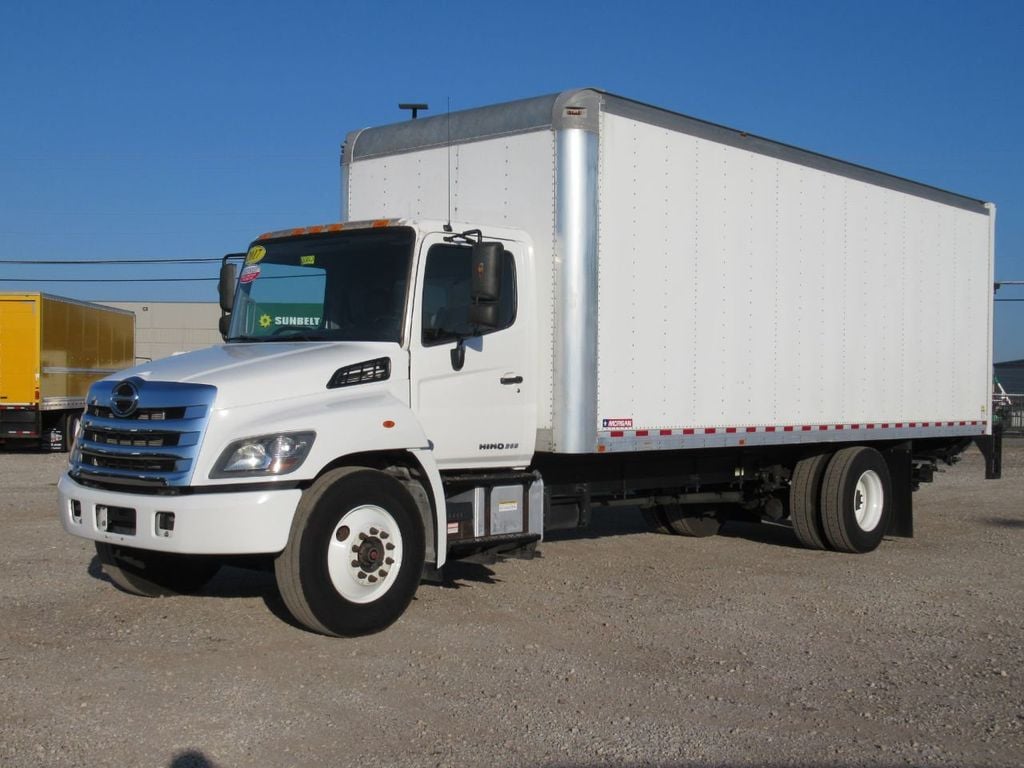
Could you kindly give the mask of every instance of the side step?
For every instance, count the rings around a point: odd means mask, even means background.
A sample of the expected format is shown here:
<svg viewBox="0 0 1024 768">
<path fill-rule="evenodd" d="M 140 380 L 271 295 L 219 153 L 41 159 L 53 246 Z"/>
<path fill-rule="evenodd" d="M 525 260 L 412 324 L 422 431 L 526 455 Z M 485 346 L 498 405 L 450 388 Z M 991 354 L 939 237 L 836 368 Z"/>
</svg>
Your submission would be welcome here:
<svg viewBox="0 0 1024 768">
<path fill-rule="evenodd" d="M 449 560 L 458 560 L 482 564 L 492 564 L 501 559 L 532 559 L 536 554 L 536 547 L 541 538 L 539 533 L 509 533 L 451 542 L 449 546 Z"/>
</svg>

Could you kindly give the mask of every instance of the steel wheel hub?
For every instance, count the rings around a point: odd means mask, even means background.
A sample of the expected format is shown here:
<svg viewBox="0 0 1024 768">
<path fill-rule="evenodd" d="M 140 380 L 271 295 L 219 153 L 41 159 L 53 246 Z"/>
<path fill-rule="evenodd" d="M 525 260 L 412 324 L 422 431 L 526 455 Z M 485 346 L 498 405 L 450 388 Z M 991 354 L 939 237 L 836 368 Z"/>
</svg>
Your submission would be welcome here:
<svg viewBox="0 0 1024 768">
<path fill-rule="evenodd" d="M 855 488 L 853 504 L 856 523 L 865 532 L 873 531 L 878 525 L 881 519 L 884 505 L 884 493 L 881 480 L 878 474 L 872 470 L 868 470 L 861 475 Z"/>
<path fill-rule="evenodd" d="M 346 512 L 336 524 L 328 547 L 327 558 L 328 572 L 334 587 L 343 598 L 354 603 L 368 603 L 380 598 L 393 584 L 401 567 L 402 557 L 402 536 L 396 521 L 386 510 L 375 505 L 361 505 Z"/>
</svg>

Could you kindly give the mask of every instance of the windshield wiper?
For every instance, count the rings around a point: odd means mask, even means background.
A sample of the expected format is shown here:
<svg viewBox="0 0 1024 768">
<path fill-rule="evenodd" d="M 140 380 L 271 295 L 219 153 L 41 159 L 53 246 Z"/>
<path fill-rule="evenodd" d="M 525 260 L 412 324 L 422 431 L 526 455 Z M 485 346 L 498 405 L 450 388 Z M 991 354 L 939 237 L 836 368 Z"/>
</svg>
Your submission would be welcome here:
<svg viewBox="0 0 1024 768">
<path fill-rule="evenodd" d="M 322 331 L 311 329 L 307 330 L 295 329 L 288 329 L 280 333 L 275 333 L 268 337 L 264 337 L 259 340 L 264 341 L 276 342 L 301 340 L 312 341 L 317 341 L 328 340 L 329 336 Z"/>
</svg>

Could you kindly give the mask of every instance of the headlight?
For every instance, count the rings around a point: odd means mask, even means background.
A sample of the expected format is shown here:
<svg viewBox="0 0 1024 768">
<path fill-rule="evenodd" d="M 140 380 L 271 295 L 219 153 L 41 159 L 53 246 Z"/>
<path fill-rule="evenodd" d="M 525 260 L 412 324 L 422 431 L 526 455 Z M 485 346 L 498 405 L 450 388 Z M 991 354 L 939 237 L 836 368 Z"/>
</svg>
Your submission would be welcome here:
<svg viewBox="0 0 1024 768">
<path fill-rule="evenodd" d="M 315 432 L 297 432 L 276 434 L 253 437 L 235 441 L 224 450 L 210 474 L 211 478 L 245 477 L 289 474 L 303 464 L 315 439 Z"/>
</svg>

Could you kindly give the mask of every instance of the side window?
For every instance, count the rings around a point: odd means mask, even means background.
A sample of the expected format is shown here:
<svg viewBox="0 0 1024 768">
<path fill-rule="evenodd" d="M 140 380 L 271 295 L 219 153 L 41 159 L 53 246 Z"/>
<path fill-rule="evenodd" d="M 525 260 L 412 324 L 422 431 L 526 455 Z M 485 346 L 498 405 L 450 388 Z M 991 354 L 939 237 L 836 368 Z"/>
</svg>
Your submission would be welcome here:
<svg viewBox="0 0 1024 768">
<path fill-rule="evenodd" d="M 424 276 L 423 293 L 422 342 L 427 346 L 449 342 L 461 337 L 480 335 L 469 321 L 471 260 L 471 247 L 443 244 L 431 246 L 428 252 Z M 502 292 L 497 327 L 487 332 L 499 331 L 509 327 L 514 323 L 516 314 L 516 278 L 514 260 L 511 253 L 504 251 L 502 259 Z"/>
</svg>

